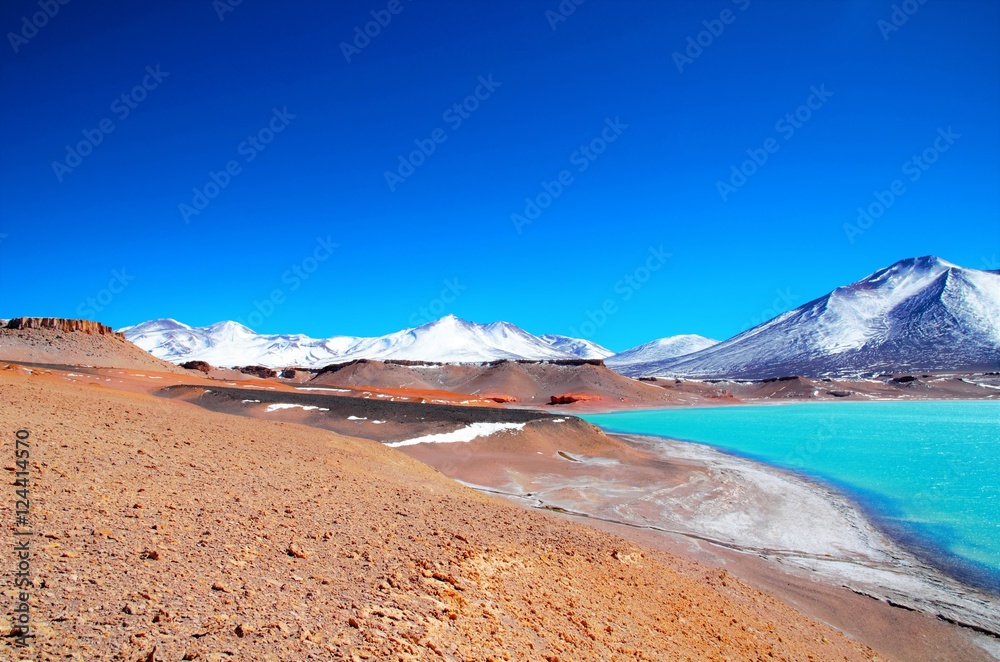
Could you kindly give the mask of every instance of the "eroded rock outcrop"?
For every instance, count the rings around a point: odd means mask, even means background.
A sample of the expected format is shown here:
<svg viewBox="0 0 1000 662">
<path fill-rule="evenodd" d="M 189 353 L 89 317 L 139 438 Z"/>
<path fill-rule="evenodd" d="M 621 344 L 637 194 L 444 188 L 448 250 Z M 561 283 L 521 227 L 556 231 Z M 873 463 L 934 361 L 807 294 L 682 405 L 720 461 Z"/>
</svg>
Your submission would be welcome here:
<svg viewBox="0 0 1000 662">
<path fill-rule="evenodd" d="M 577 402 L 593 401 L 599 399 L 596 395 L 581 393 L 562 393 L 564 394 L 552 395 L 550 398 L 550 404 L 555 405 L 560 405 L 571 404 Z"/>
<path fill-rule="evenodd" d="M 277 377 L 277 371 L 263 366 L 246 366 L 238 368 L 241 373 L 257 376 L 262 379 L 271 379 Z"/>
<path fill-rule="evenodd" d="M 18 317 L 8 321 L 6 328 L 15 330 L 24 329 L 52 329 L 65 332 L 80 332 L 95 335 L 106 335 L 125 340 L 124 334 L 116 332 L 110 327 L 100 323 L 87 320 L 43 317 Z"/>
</svg>

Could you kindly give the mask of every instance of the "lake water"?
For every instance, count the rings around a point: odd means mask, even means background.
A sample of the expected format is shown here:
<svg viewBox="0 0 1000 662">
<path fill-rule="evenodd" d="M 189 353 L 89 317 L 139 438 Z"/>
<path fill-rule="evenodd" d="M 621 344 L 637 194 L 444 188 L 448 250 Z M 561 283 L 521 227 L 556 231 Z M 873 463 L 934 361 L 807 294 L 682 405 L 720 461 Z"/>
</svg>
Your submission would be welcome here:
<svg viewBox="0 0 1000 662">
<path fill-rule="evenodd" d="M 946 572 L 968 582 L 1000 593 L 1000 401 L 924 401 L 912 402 L 811 403 L 787 405 L 653 410 L 582 416 L 588 421 L 614 432 L 661 436 L 707 444 L 722 450 L 798 472 L 838 489 L 854 500 L 877 525 L 902 544 Z"/>
</svg>

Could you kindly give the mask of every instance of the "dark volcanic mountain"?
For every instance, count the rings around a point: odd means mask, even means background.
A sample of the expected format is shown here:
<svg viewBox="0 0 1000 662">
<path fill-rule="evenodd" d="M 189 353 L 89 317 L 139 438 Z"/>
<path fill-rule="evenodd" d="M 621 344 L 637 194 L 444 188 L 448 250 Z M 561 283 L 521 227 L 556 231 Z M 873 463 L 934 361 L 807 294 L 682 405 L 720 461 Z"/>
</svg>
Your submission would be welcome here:
<svg viewBox="0 0 1000 662">
<path fill-rule="evenodd" d="M 628 366 L 624 373 L 631 376 L 680 376 L 702 378 L 758 379 L 792 375 L 819 376 L 873 372 L 899 372 L 945 370 L 995 370 L 1000 368 L 1000 275 L 992 272 L 963 268 L 932 256 L 904 260 L 714 346 L 684 357 Z"/>
</svg>

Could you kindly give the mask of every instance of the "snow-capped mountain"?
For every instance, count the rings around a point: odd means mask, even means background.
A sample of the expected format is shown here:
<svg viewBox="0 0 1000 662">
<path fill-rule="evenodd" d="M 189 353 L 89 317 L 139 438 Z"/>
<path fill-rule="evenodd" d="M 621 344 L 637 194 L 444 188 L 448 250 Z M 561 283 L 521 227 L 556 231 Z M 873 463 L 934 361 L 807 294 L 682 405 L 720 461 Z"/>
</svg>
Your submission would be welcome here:
<svg viewBox="0 0 1000 662">
<path fill-rule="evenodd" d="M 129 340 L 157 357 L 176 363 L 199 360 L 218 366 L 262 365 L 269 367 L 318 367 L 355 359 L 398 359 L 456 363 L 470 363 L 506 359 L 550 360 L 580 358 L 579 351 L 612 353 L 586 341 L 568 338 L 560 342 L 546 341 L 506 322 L 478 324 L 448 316 L 419 327 L 373 338 L 346 336 L 317 339 L 302 335 L 277 335 L 259 334 L 235 322 L 223 322 L 200 328 L 191 327 L 173 320 L 156 320 L 121 329 Z"/>
<path fill-rule="evenodd" d="M 653 376 L 722 377 L 754 379 L 794 375 L 817 376 L 885 371 L 899 372 L 941 370 L 995 370 L 1000 368 L 1000 275 L 986 271 L 963 268 L 932 256 L 904 260 L 740 334 L 728 340 L 688 356 L 640 365 L 638 374 Z"/>
<path fill-rule="evenodd" d="M 1000 273 L 960 267 L 932 256 L 904 260 L 720 343 L 701 336 L 688 335 L 662 339 L 613 355 L 609 350 L 586 340 L 555 335 L 535 336 L 505 321 L 478 325 L 450 315 L 422 326 L 374 338 L 345 336 L 317 339 L 302 335 L 262 335 L 234 322 L 222 322 L 197 329 L 172 320 L 157 320 L 122 329 L 128 339 L 159 358 L 178 363 L 198 359 L 220 367 L 248 365 L 318 367 L 355 359 L 404 359 L 452 363 L 473 363 L 503 359 L 552 360 L 604 358 L 611 368 L 629 376 L 670 376 L 755 379 L 793 375 L 816 376 L 892 371 L 1000 369 Z"/>
<path fill-rule="evenodd" d="M 613 352 L 593 342 L 587 340 L 552 334 L 545 334 L 538 337 L 545 343 L 558 350 L 582 359 L 604 359 L 613 355 Z"/>
<path fill-rule="evenodd" d="M 512 324 L 503 321 L 484 325 L 468 322 L 451 315 L 414 329 L 400 332 L 386 337 L 393 339 L 393 343 L 377 356 L 367 358 L 384 358 L 439 361 L 452 363 L 465 362 L 477 362 L 501 359 L 530 359 L 534 360 L 575 358 L 573 356 L 555 348 L 529 333 Z"/>
<path fill-rule="evenodd" d="M 639 376 L 644 375 L 645 366 L 667 360 L 685 356 L 718 344 L 720 342 L 703 336 L 687 334 L 658 339 L 619 353 L 606 359 L 606 364 L 613 369 L 622 374 L 629 376 Z"/>
</svg>

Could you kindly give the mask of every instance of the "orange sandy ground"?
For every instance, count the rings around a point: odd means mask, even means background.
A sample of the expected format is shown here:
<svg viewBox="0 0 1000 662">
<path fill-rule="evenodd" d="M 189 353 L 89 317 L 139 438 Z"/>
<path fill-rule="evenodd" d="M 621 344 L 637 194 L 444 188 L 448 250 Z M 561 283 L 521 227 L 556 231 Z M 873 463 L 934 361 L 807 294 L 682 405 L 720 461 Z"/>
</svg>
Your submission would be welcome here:
<svg viewBox="0 0 1000 662">
<path fill-rule="evenodd" d="M 16 369 L 0 370 L 0 425 L 12 470 L 14 430 L 27 427 L 32 433 L 31 496 L 33 615 L 37 644 L 32 659 L 140 660 L 221 659 L 286 660 L 326 659 L 375 660 L 873 660 L 875 653 L 728 575 L 553 516 L 527 511 L 466 489 L 420 463 L 382 445 L 295 425 L 214 414 L 184 403 L 109 388 Z M 15 659 L 10 638 L 4 638 L 0 658 Z M 3 597 L 8 618 L 15 603 L 9 583 Z M 3 527 L 3 550 L 13 546 L 13 529 Z"/>
</svg>

